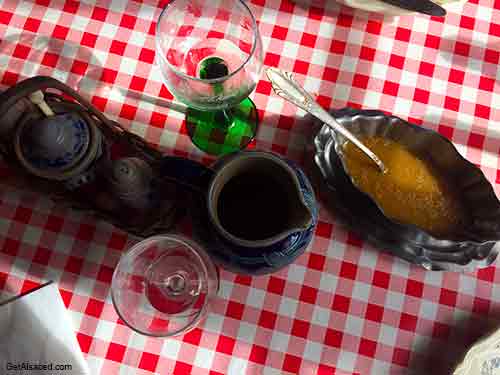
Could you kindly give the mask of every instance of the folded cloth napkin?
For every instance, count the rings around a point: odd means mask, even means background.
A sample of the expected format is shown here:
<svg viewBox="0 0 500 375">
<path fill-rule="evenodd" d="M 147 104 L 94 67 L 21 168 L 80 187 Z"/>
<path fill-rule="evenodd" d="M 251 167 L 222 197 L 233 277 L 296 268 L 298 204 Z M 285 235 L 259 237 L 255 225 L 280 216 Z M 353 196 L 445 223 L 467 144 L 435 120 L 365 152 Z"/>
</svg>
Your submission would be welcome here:
<svg viewBox="0 0 500 375">
<path fill-rule="evenodd" d="M 61 375 L 89 375 L 89 370 L 78 343 L 73 329 L 72 322 L 63 303 L 61 296 L 55 283 L 51 283 L 1 305 L 0 306 L 0 374 Z"/>
</svg>

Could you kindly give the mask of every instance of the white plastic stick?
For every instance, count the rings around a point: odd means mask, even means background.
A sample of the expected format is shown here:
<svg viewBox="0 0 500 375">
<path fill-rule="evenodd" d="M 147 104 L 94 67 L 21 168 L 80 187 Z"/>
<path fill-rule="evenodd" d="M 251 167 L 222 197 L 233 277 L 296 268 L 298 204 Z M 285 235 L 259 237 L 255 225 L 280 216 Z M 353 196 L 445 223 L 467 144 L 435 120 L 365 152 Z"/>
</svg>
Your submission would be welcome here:
<svg viewBox="0 0 500 375">
<path fill-rule="evenodd" d="M 36 90 L 38 91 L 33 92 L 29 97 L 32 103 L 38 106 L 43 113 L 48 117 L 51 117 L 55 115 L 55 114 L 49 106 L 44 99 L 44 95 L 42 91 L 40 90 Z"/>
</svg>

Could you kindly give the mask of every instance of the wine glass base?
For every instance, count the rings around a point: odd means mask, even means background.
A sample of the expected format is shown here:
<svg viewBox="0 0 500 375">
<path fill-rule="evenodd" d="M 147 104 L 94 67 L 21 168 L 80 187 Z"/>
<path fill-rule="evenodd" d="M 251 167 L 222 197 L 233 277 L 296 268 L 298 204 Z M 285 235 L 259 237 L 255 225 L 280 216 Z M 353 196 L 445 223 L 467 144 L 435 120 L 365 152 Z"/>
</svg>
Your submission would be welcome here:
<svg viewBox="0 0 500 375">
<path fill-rule="evenodd" d="M 251 99 L 247 98 L 236 106 L 222 111 L 200 111 L 192 108 L 188 108 L 186 116 L 186 124 L 189 135 L 192 141 L 198 148 L 207 153 L 214 155 L 221 155 L 241 150 L 247 147 L 256 135 L 259 121 L 258 112 L 255 105 Z"/>
</svg>

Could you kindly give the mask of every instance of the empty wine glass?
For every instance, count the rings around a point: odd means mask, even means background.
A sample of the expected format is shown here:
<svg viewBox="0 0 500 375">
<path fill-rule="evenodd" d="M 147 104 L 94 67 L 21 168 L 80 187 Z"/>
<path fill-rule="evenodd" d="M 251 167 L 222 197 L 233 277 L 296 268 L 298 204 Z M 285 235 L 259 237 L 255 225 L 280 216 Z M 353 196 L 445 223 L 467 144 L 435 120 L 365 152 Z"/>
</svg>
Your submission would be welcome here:
<svg viewBox="0 0 500 375">
<path fill-rule="evenodd" d="M 156 30 L 156 56 L 165 84 L 175 97 L 189 107 L 186 114 L 186 122 L 189 135 L 197 147 L 206 152 L 217 155 L 236 151 L 246 147 L 255 136 L 259 119 L 255 104 L 247 97 L 254 89 L 259 78 L 262 66 L 262 44 L 256 21 L 249 8 L 243 0 L 220 0 L 208 1 L 174 0 L 165 7 L 158 20 Z"/>
<path fill-rule="evenodd" d="M 211 302 L 217 293 L 219 284 L 217 270 L 206 253 L 198 244 L 180 236 L 169 235 L 152 237 L 138 243 L 122 257 L 113 274 L 111 289 L 113 303 L 118 314 L 129 327 L 138 332 L 145 335 L 159 337 L 167 337 L 185 333 L 197 326 L 207 313 Z"/>
</svg>

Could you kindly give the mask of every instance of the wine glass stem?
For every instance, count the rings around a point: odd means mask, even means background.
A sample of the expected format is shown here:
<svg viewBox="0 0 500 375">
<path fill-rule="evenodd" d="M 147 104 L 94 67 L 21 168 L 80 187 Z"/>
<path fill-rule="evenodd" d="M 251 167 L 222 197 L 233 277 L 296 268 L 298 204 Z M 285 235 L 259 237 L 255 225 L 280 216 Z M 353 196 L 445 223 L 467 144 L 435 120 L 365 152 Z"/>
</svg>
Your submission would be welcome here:
<svg viewBox="0 0 500 375">
<path fill-rule="evenodd" d="M 217 112 L 215 118 L 216 122 L 216 126 L 221 129 L 227 129 L 233 122 L 233 114 L 231 110 L 232 109 L 225 109 Z"/>
</svg>

